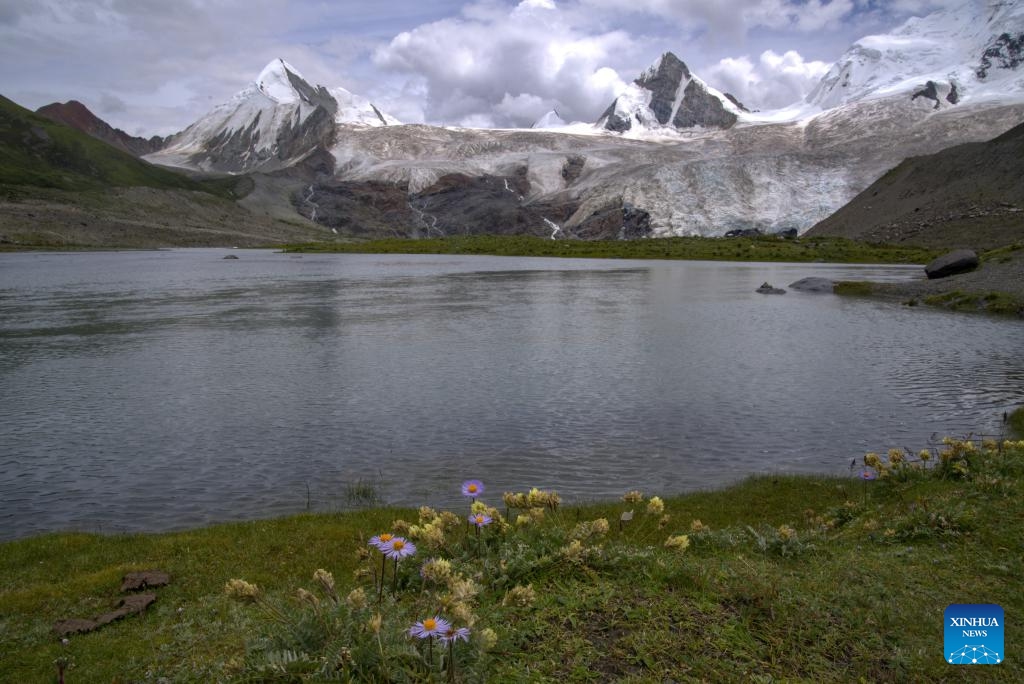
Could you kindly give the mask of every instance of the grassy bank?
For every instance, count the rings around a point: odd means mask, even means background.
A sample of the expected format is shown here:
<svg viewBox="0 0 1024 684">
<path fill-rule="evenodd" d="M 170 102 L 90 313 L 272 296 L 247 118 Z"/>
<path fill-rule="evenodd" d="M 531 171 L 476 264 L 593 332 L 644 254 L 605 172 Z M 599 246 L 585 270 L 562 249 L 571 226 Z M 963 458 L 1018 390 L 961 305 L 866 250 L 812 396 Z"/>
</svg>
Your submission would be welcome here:
<svg viewBox="0 0 1024 684">
<path fill-rule="evenodd" d="M 772 236 L 745 238 L 714 238 L 688 237 L 619 241 L 553 240 L 530 236 L 465 236 L 416 240 L 404 239 L 391 239 L 286 245 L 283 250 L 291 252 L 386 253 L 421 254 L 452 254 L 586 258 L 671 259 L 739 261 L 865 263 L 925 263 L 936 256 L 936 252 L 925 249 L 861 243 L 839 238 L 806 238 L 788 239 Z"/>
<path fill-rule="evenodd" d="M 897 451 L 868 462 L 877 480 L 862 480 L 860 466 L 847 478 L 760 476 L 728 489 L 667 499 L 643 498 L 578 507 L 558 506 L 542 491 L 511 498 L 484 492 L 492 522 L 477 528 L 466 521 L 469 504 L 455 513 L 388 509 L 222 525 L 189 532 L 108 537 L 82 534 L 47 535 L 0 545 L 0 681 L 54 681 L 57 658 L 72 661 L 66 681 L 315 681 L 332 678 L 405 681 L 446 680 L 451 673 L 460 681 L 662 681 L 666 680 L 757 681 L 790 678 L 812 681 L 922 681 L 1024 678 L 1018 631 L 1007 628 L 1006 662 L 996 667 L 962 668 L 943 661 L 943 611 L 950 603 L 998 603 L 1012 620 L 1024 611 L 1019 579 L 1024 573 L 1024 508 L 1018 495 L 1024 479 L 1024 441 L 1010 444 L 951 442 L 920 455 Z M 49 629 L 58 618 L 95 616 L 114 605 L 123 573 L 152 568 L 167 570 L 173 578 L 149 611 L 61 644 Z M 449 650 L 438 640 L 412 638 L 409 627 L 437 614 L 471 630 Z M 404 534 L 420 548 L 396 564 L 367 545 L 368 538 L 389 531 Z"/>
</svg>

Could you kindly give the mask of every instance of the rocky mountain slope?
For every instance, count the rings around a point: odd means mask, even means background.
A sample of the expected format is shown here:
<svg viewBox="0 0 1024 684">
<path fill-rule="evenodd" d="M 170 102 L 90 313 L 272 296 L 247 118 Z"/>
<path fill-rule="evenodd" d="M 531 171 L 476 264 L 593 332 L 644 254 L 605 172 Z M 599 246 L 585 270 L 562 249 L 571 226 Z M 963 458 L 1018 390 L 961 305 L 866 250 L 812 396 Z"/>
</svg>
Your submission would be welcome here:
<svg viewBox="0 0 1024 684">
<path fill-rule="evenodd" d="M 62 123 L 83 132 L 135 156 L 141 156 L 152 153 L 162 148 L 166 141 L 158 135 L 148 139 L 130 135 L 123 130 L 114 128 L 91 112 L 84 104 L 75 100 L 71 100 L 65 103 L 53 103 L 40 108 L 35 112 L 55 122 Z"/>
<path fill-rule="evenodd" d="M 834 214 L 810 229 L 807 235 L 830 235 L 874 242 L 919 244 L 924 246 L 963 247 L 980 251 L 1024 241 L 1024 128 L 1023 124 L 988 142 L 958 145 L 934 154 L 905 160 L 867 188 Z"/>
<path fill-rule="evenodd" d="M 82 132 L 29 111 L 0 96 L 0 249 L 22 246 L 85 247 L 135 247 L 225 245 L 265 245 L 321 237 L 326 231 L 295 216 L 289 223 L 275 220 L 264 211 L 253 212 L 235 202 L 255 187 L 252 178 L 195 179 L 151 165 Z"/>
<path fill-rule="evenodd" d="M 685 64 L 671 52 L 667 52 L 627 88 L 608 108 L 598 122 L 597 126 L 611 131 L 625 132 L 635 128 L 657 131 L 661 129 L 682 130 L 695 128 L 728 129 L 737 123 L 739 113 L 747 110 L 734 97 L 719 92 L 691 73 Z"/>
<path fill-rule="evenodd" d="M 332 143 L 338 126 L 368 127 L 394 125 L 400 123 L 365 99 L 342 88 L 330 89 L 309 84 L 294 67 L 280 59 L 275 59 L 266 66 L 253 82 L 227 102 L 220 105 L 183 131 L 170 137 L 162 149 L 150 157 L 156 163 L 208 171 L 229 172 L 272 171 L 293 166 Z"/>
</svg>

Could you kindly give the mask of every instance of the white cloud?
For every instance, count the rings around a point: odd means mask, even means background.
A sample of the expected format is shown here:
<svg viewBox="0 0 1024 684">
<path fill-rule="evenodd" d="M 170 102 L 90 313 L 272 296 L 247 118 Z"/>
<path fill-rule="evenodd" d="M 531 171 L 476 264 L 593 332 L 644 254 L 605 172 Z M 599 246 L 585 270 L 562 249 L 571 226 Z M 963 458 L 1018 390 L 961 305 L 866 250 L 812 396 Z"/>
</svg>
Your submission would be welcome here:
<svg viewBox="0 0 1024 684">
<path fill-rule="evenodd" d="M 771 50 L 765 50 L 755 64 L 748 56 L 736 58 L 725 58 L 709 70 L 706 79 L 716 87 L 734 95 L 750 109 L 775 109 L 801 101 L 828 70 L 831 65 L 820 61 L 806 61 L 798 52 L 791 50 L 781 55 Z"/>
<path fill-rule="evenodd" d="M 636 50 L 631 36 L 619 30 L 589 33 L 572 25 L 570 18 L 548 0 L 526 0 L 511 10 L 492 3 L 478 3 L 467 8 L 462 17 L 433 22 L 402 33 L 376 51 L 373 59 L 381 69 L 422 77 L 428 93 L 425 111 L 427 119 L 467 125 L 468 117 L 485 116 L 500 126 L 528 126 L 541 114 L 555 106 L 567 117 L 592 121 L 626 84 L 608 64 Z"/>
</svg>

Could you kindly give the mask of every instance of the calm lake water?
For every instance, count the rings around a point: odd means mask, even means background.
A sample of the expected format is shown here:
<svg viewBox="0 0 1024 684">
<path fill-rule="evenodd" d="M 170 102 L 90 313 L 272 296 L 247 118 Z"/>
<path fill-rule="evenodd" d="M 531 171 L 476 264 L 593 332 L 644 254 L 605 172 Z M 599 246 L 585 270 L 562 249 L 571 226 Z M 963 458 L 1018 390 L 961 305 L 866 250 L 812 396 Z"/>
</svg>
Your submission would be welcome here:
<svg viewBox="0 0 1024 684">
<path fill-rule="evenodd" d="M 62 529 L 109 532 L 175 529 L 215 522 L 348 507 L 357 484 L 370 484 L 387 503 L 452 505 L 463 478 L 482 478 L 496 504 L 502 491 L 554 487 L 569 501 L 619 496 L 628 489 L 667 494 L 714 487 L 754 472 L 847 473 L 851 458 L 893 446 L 923 447 L 932 434 L 999 433 L 1001 412 L 1024 401 L 1024 323 L 824 295 L 753 293 L 763 280 L 782 287 L 804 276 L 886 279 L 918 278 L 920 268 L 777 264 L 374 255 L 291 255 L 245 250 L 173 250 L 160 252 L 0 254 L 0 539 Z"/>
</svg>

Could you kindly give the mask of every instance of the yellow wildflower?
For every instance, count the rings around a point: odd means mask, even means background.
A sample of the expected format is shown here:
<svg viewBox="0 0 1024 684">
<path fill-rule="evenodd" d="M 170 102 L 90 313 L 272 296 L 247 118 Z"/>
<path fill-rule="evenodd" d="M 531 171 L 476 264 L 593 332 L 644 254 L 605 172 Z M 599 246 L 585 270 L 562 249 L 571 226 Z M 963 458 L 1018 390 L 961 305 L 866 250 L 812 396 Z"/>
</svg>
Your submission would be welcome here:
<svg viewBox="0 0 1024 684">
<path fill-rule="evenodd" d="M 685 535 L 679 535 L 675 536 L 669 536 L 664 543 L 665 548 L 676 550 L 681 552 L 686 550 L 690 544 L 689 536 Z"/>
<path fill-rule="evenodd" d="M 536 594 L 531 585 L 524 586 L 519 585 L 514 587 L 507 592 L 502 602 L 503 607 L 511 605 L 522 607 L 527 607 L 533 604 L 536 599 Z"/>
<path fill-rule="evenodd" d="M 479 632 L 479 636 L 481 648 L 485 651 L 488 651 L 492 649 L 497 645 L 498 639 L 497 635 L 492 628 L 485 628 Z"/>
<path fill-rule="evenodd" d="M 363 589 L 361 588 L 356 588 L 349 592 L 346 598 L 346 602 L 353 610 L 361 610 L 367 606 L 367 598 Z"/>
<path fill-rule="evenodd" d="M 623 495 L 622 500 L 627 503 L 640 503 L 643 501 L 643 497 L 642 493 L 638 490 L 632 490 Z"/>
<path fill-rule="evenodd" d="M 232 598 L 249 602 L 253 602 L 257 600 L 259 596 L 259 590 L 257 586 L 240 579 L 230 579 L 225 586 L 225 592 Z"/>
<path fill-rule="evenodd" d="M 692 532 L 697 533 L 705 532 L 710 530 L 709 527 L 702 523 L 700 519 L 694 519 L 691 523 L 690 527 Z"/>
<path fill-rule="evenodd" d="M 654 496 L 648 501 L 647 508 L 647 513 L 654 515 L 661 515 L 664 511 L 664 502 L 660 497 Z"/>
</svg>

